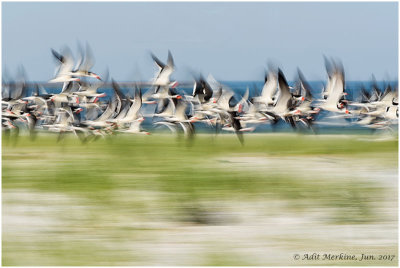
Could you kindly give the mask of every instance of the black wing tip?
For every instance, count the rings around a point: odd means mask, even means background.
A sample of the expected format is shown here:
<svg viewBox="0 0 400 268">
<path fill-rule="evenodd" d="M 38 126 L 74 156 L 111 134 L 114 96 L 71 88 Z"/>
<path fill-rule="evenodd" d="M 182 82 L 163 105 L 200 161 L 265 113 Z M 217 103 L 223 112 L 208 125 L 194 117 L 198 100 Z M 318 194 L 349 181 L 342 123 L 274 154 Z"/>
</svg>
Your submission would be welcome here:
<svg viewBox="0 0 400 268">
<path fill-rule="evenodd" d="M 167 58 L 168 65 L 171 65 L 169 66 L 174 67 L 174 62 L 172 54 L 170 50 L 168 50 L 168 60 Z"/>
<path fill-rule="evenodd" d="M 64 58 L 62 55 L 52 48 L 51 49 L 52 55 L 56 58 L 61 62 L 63 62 Z"/>
<path fill-rule="evenodd" d="M 303 73 L 299 67 L 297 67 L 297 72 L 299 76 L 300 77 L 304 77 Z"/>
<path fill-rule="evenodd" d="M 279 67 L 278 70 L 278 77 L 282 78 L 286 80 L 285 76 L 283 72 Z"/>
<path fill-rule="evenodd" d="M 165 64 L 151 52 L 150 53 L 150 54 L 153 60 L 160 68 L 164 68 L 165 66 Z"/>
<path fill-rule="evenodd" d="M 119 91 L 119 86 L 117 82 L 112 78 L 111 80 L 113 89 L 117 91 L 118 89 Z"/>
</svg>

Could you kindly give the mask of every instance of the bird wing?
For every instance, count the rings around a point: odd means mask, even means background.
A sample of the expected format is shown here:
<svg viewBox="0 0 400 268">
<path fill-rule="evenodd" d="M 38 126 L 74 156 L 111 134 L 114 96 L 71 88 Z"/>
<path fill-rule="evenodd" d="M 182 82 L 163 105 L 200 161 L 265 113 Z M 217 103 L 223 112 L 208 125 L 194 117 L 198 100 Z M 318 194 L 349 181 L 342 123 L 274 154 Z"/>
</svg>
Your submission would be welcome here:
<svg viewBox="0 0 400 268">
<path fill-rule="evenodd" d="M 142 104 L 142 98 L 141 89 L 138 87 L 136 87 L 135 94 L 134 102 L 131 106 L 125 118 L 128 118 L 133 120 L 137 118 L 138 116 L 138 112 L 140 111 Z"/>
<path fill-rule="evenodd" d="M 166 65 L 162 62 L 152 53 L 151 52 L 151 56 L 152 58 L 155 62 L 157 66 L 161 69 L 163 69 Z"/>
</svg>

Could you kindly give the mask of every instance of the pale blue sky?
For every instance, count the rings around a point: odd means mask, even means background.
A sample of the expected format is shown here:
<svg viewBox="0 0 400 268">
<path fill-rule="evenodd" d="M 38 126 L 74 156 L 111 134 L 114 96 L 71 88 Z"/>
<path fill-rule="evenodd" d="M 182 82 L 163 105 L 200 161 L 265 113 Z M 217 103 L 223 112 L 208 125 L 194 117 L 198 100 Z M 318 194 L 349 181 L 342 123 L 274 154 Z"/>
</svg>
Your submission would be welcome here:
<svg viewBox="0 0 400 268">
<path fill-rule="evenodd" d="M 342 59 L 346 72 L 346 78 L 350 80 L 368 80 L 373 72 L 378 79 L 397 79 L 398 69 L 398 2 L 380 3 L 365 2 L 345 3 L 258 2 L 250 3 L 177 2 L 165 3 L 123 2 L 117 3 L 97 2 L 71 2 L 67 3 L 53 2 L 2 2 L 2 65 L 14 73 L 19 63 L 23 64 L 30 80 L 43 81 L 51 79 L 55 68 L 50 49 L 58 49 L 67 44 L 75 53 L 77 40 L 89 42 L 96 58 L 96 64 L 92 70 L 101 74 L 108 66 L 111 76 L 117 80 L 134 80 L 140 72 L 142 80 L 149 80 L 156 71 L 148 51 L 154 52 L 161 60 L 166 61 L 168 48 L 172 51 L 177 67 L 173 77 L 179 80 L 190 80 L 189 69 L 201 71 L 206 75 L 211 72 L 218 80 L 261 80 L 269 59 L 280 65 L 289 79 L 294 77 L 296 68 L 300 67 L 307 78 L 315 80 L 326 78 L 322 54 Z"/>
</svg>

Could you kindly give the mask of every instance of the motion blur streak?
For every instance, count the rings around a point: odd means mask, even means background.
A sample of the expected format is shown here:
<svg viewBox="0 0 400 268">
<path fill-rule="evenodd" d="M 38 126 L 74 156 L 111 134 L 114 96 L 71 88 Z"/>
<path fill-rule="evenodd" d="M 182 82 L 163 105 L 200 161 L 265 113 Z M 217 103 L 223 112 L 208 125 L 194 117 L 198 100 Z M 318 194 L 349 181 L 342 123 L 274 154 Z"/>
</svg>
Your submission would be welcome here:
<svg viewBox="0 0 400 268">
<path fill-rule="evenodd" d="M 398 92 L 393 83 L 378 84 L 373 77 L 370 87 L 346 88 L 344 67 L 339 60 L 325 58 L 327 81 L 323 88 L 313 88 L 299 69 L 294 83 L 288 82 L 281 68 L 270 65 L 265 75 L 260 93 L 256 85 L 233 89 L 209 75 L 205 79 L 201 73 L 192 73 L 194 82 L 184 84 L 174 80 L 175 61 L 169 50 L 165 61 L 151 53 L 148 58 L 154 61 L 157 72 L 148 84 L 135 82 L 124 88 L 107 73 L 100 75 L 92 72 L 95 60 L 87 43 L 85 49 L 78 44 L 79 57 L 76 62 L 69 47 L 51 51 L 57 66 L 55 76 L 46 84 L 28 83 L 24 70 L 19 70 L 15 79 L 6 76 L 2 87 L 3 176 L 3 264 L 30 266 L 59 265 L 92 266 L 115 265 L 245 265 L 358 265 L 357 261 L 295 260 L 293 255 L 309 252 L 336 254 L 397 254 L 397 158 Z M 370 260 L 362 264 L 375 265 L 395 265 L 398 257 L 394 260 Z M 335 126 L 340 135 L 328 135 L 320 132 L 326 126 Z M 282 125 L 289 127 L 290 135 L 279 130 Z M 270 125 L 268 135 L 263 125 Z M 164 134 L 162 128 L 175 134 Z"/>
<path fill-rule="evenodd" d="M 44 265 L 236 265 L 333 265 L 328 261 L 295 261 L 292 254 L 310 252 L 360 254 L 396 254 L 395 261 L 366 261 L 362 265 L 393 265 L 397 262 L 397 139 L 391 136 L 349 135 L 301 135 L 300 134 L 249 134 L 244 147 L 238 146 L 235 135 L 223 134 L 216 137 L 210 134 L 198 134 L 191 147 L 186 147 L 185 142 L 170 135 L 157 134 L 149 136 L 113 136 L 83 145 L 70 135 L 58 143 L 48 134 L 39 135 L 34 143 L 26 136 L 21 136 L 15 145 L 3 142 L 3 265 L 21 265 L 25 266 Z M 357 265 L 354 261 L 337 261 L 334 265 Z"/>
<path fill-rule="evenodd" d="M 174 133 L 183 133 L 188 140 L 193 139 L 197 125 L 203 126 L 216 133 L 223 131 L 235 133 L 240 143 L 244 145 L 244 133 L 255 131 L 257 127 L 268 124 L 275 130 L 279 123 L 289 124 L 294 131 L 302 130 L 317 134 L 319 125 L 359 126 L 374 130 L 378 129 L 393 132 L 398 124 L 398 89 L 387 82 L 381 89 L 373 78 L 369 91 L 363 86 L 358 95 L 351 99 L 348 95 L 356 89 L 346 89 L 344 68 L 340 60 L 324 58 L 328 78 L 325 86 L 316 94 L 299 68 L 295 84 L 291 87 L 282 70 L 271 64 L 264 78 L 264 84 L 260 94 L 255 85 L 251 94 L 249 88 L 242 94 L 217 81 L 210 74 L 206 79 L 200 74 L 192 73 L 194 79 L 193 90 L 191 94 L 178 87 L 179 83 L 170 79 L 175 69 L 173 55 L 169 50 L 166 64 L 153 54 L 150 55 L 158 70 L 144 94 L 140 83 L 134 83 L 134 99 L 130 95 L 132 87 L 124 92 L 116 80 L 111 82 L 112 89 L 110 93 L 98 92 L 99 87 L 105 87 L 108 79 L 108 73 L 102 78 L 90 70 L 94 64 L 94 59 L 88 43 L 85 52 L 79 44 L 80 55 L 76 63 L 69 48 L 65 47 L 61 52 L 50 50 L 57 63 L 56 75 L 48 84 L 63 83 L 62 89 L 50 94 L 41 84 L 35 84 L 35 89 L 29 94 L 24 72 L 19 72 L 17 82 L 10 79 L 3 81 L 2 96 L 2 128 L 7 136 L 11 135 L 16 141 L 21 125 L 29 131 L 31 139 L 36 139 L 37 130 L 58 133 L 58 141 L 62 140 L 66 133 L 72 133 L 85 143 L 119 133 L 140 134 L 151 134 L 140 127 L 147 117 L 152 122 L 151 126 L 167 128 Z"/>
</svg>

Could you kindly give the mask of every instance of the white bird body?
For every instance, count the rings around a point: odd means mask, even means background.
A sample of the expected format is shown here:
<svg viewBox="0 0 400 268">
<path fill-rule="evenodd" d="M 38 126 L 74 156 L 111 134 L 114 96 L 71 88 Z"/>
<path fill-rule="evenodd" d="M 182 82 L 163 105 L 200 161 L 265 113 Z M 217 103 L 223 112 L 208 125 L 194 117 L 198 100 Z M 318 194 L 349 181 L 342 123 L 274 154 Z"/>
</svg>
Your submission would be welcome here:
<svg viewBox="0 0 400 268">
<path fill-rule="evenodd" d="M 174 70 L 174 64 L 171 52 L 169 50 L 168 53 L 168 57 L 167 64 L 165 64 L 158 59 L 155 55 L 151 55 L 154 61 L 158 67 L 158 71 L 155 76 L 153 80 L 153 85 L 155 86 L 159 86 L 163 87 L 167 86 L 168 87 L 172 86 L 176 83 L 175 82 L 171 83 L 170 81 L 170 77 Z"/>
<path fill-rule="evenodd" d="M 269 72 L 267 76 L 260 96 L 256 97 L 253 98 L 253 101 L 257 103 L 263 104 L 267 107 L 275 103 L 276 99 L 276 95 L 278 91 L 278 80 L 276 74 L 272 72 Z"/>
<path fill-rule="evenodd" d="M 145 131 L 142 131 L 140 128 L 140 126 L 143 120 L 136 120 L 131 123 L 129 128 L 127 129 L 125 129 L 117 130 L 117 132 L 133 134 L 139 134 L 150 135 L 150 133 Z"/>
</svg>

